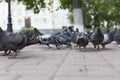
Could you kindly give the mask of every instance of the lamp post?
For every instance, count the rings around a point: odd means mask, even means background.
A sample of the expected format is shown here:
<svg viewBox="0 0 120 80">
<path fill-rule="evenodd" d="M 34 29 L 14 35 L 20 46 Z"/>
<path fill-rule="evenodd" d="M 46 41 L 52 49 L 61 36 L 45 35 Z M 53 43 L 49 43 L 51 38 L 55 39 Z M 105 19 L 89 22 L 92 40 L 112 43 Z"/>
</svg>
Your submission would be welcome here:
<svg viewBox="0 0 120 80">
<path fill-rule="evenodd" d="M 11 0 L 8 0 L 8 21 L 7 28 L 7 32 L 13 32 L 12 26 L 12 22 L 11 13 Z"/>
</svg>

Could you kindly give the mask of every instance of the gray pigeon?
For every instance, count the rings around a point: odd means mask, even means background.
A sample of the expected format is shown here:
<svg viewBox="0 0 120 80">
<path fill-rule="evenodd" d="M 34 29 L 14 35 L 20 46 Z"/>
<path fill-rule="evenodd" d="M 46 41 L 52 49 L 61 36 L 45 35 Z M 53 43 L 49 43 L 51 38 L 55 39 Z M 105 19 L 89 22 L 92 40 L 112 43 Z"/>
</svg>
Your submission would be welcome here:
<svg viewBox="0 0 120 80">
<path fill-rule="evenodd" d="M 16 53 L 13 55 L 14 56 L 10 58 L 15 58 L 17 56 L 18 52 L 18 50 L 20 50 L 29 45 L 36 44 L 36 40 L 32 39 L 34 40 L 27 39 L 29 38 L 25 35 L 18 33 L 11 33 L 3 31 L 0 27 L 0 38 L 1 36 L 0 40 L 0 44 L 5 48 L 2 48 L 6 51 L 5 52 L 9 51 L 13 51 Z"/>
<path fill-rule="evenodd" d="M 115 39 L 116 43 L 120 44 L 120 30 L 117 30 L 114 36 L 114 41 Z"/>
<path fill-rule="evenodd" d="M 86 47 L 88 44 L 88 37 L 84 34 L 80 34 L 82 35 L 78 35 L 77 38 L 77 44 L 81 50 L 81 47 L 85 48 L 84 49 L 84 51 L 86 51 Z"/>
<path fill-rule="evenodd" d="M 94 46 L 95 51 L 96 49 L 99 50 L 100 49 L 99 46 L 102 42 L 104 38 L 104 36 L 99 27 L 97 27 L 93 33 L 92 33 L 90 41 L 91 41 Z"/>
<path fill-rule="evenodd" d="M 78 29 L 77 27 L 76 31 L 72 31 L 70 36 L 71 40 L 75 45 L 76 43 L 80 50 L 82 46 L 84 49 L 84 51 L 86 51 L 86 47 L 88 44 L 88 36 L 83 33 L 80 33 Z"/>
<path fill-rule="evenodd" d="M 116 31 L 115 30 L 111 30 L 105 33 L 103 33 L 104 37 L 104 39 L 101 44 L 103 48 L 104 49 L 105 49 L 105 45 L 106 45 L 112 42 L 113 40 L 114 42 L 114 36 Z"/>
</svg>

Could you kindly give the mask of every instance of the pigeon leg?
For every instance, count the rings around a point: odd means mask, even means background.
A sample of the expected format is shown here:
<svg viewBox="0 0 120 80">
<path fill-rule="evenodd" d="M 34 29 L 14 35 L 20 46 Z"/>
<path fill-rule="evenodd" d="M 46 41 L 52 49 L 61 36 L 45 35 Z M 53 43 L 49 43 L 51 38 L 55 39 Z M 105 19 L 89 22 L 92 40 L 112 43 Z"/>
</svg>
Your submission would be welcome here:
<svg viewBox="0 0 120 80">
<path fill-rule="evenodd" d="M 15 59 L 18 54 L 18 50 L 13 51 L 16 53 L 11 57 L 8 57 L 8 59 Z"/>
<path fill-rule="evenodd" d="M 7 56 L 8 55 L 12 54 L 11 51 L 12 50 L 8 50 Z"/>
<path fill-rule="evenodd" d="M 102 49 L 105 49 L 105 45 L 102 45 Z"/>
<path fill-rule="evenodd" d="M 11 52 L 11 51 L 10 49 L 8 52 L 8 56 Z"/>
<path fill-rule="evenodd" d="M 94 45 L 94 49 L 96 52 L 96 45 Z"/>
<path fill-rule="evenodd" d="M 82 46 L 78 45 L 80 51 L 81 51 L 81 47 Z"/>
<path fill-rule="evenodd" d="M 83 49 L 84 47 L 83 51 L 85 52 L 86 51 L 86 47 L 84 45 Z"/>
<path fill-rule="evenodd" d="M 21 53 L 21 52 L 18 48 L 17 53 Z"/>
<path fill-rule="evenodd" d="M 97 50 L 100 50 L 99 44 L 97 47 Z"/>
<path fill-rule="evenodd" d="M 72 48 L 72 47 L 71 43 L 67 43 L 67 48 Z"/>
<path fill-rule="evenodd" d="M 56 45 L 56 48 L 59 49 L 60 49 L 60 45 Z"/>
<path fill-rule="evenodd" d="M 72 45 L 67 45 L 67 48 L 71 48 L 72 50 Z"/>
<path fill-rule="evenodd" d="M 9 50 L 5 50 L 4 54 L 1 56 L 7 56 L 7 51 Z"/>
<path fill-rule="evenodd" d="M 49 47 L 47 48 L 52 48 L 48 45 L 50 44 L 45 44 Z"/>
<path fill-rule="evenodd" d="M 10 54 L 11 50 L 5 50 L 5 51 L 3 55 L 4 56 L 6 56 Z"/>
</svg>

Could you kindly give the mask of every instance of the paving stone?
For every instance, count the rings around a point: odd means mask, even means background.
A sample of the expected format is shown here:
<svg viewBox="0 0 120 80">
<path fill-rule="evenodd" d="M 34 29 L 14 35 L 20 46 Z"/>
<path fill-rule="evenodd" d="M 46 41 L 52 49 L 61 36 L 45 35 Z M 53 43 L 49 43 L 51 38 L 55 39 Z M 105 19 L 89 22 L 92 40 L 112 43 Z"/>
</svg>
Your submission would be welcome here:
<svg viewBox="0 0 120 80">
<path fill-rule="evenodd" d="M 57 77 L 52 80 L 119 80 L 120 78 L 119 76 L 115 77 L 110 77 L 112 76 L 106 77 L 107 76 L 102 77 L 104 76 L 100 77 L 102 76 L 98 77 L 85 77 L 73 76 L 61 76 L 63 77 L 59 76 L 61 77 Z"/>
<path fill-rule="evenodd" d="M 13 76 L 0 76 L 0 80 L 15 80 L 20 76 L 16 76 L 12 75 Z"/>
<path fill-rule="evenodd" d="M 48 49 L 46 46 L 36 45 L 29 46 L 23 49 L 16 58 L 17 59 L 8 59 L 8 56 L 0 56 L 0 80 L 120 80 L 120 62 L 119 64 L 120 58 L 120 51 L 119 46 L 116 46 L 112 43 L 108 45 L 106 50 L 95 51 L 93 50 L 93 46 L 89 45 L 86 52 L 83 52 L 76 48 L 72 48 L 72 49 L 64 47 L 63 49 L 57 50 L 54 45 L 52 48 Z"/>
</svg>

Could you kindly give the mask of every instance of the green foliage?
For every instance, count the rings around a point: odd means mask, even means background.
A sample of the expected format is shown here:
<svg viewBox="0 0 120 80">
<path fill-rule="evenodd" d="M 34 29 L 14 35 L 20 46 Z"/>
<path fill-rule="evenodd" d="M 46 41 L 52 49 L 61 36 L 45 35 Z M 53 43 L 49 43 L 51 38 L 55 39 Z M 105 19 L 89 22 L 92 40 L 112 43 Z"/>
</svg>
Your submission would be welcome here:
<svg viewBox="0 0 120 80">
<path fill-rule="evenodd" d="M 73 20 L 73 5 L 72 7 L 73 0 L 60 0 L 60 7 L 58 8 L 63 9 L 68 9 L 69 11 L 68 18 L 70 23 L 71 23 L 75 22 Z"/>
<path fill-rule="evenodd" d="M 116 25 L 120 25 L 120 0 L 82 0 L 82 5 L 83 3 L 82 8 L 84 21 L 84 25 L 86 28 L 99 27 L 97 26 L 101 27 L 108 28 L 108 29 Z M 61 3 L 60 8 L 65 9 L 67 9 L 67 7 L 71 14 L 73 10 L 73 8 L 71 8 L 72 4 L 72 0 L 60 0 Z"/>
<path fill-rule="evenodd" d="M 27 33 L 33 33 L 34 29 L 35 28 L 27 28 L 23 27 L 20 32 Z"/>
<path fill-rule="evenodd" d="M 21 3 L 26 6 L 26 9 L 29 10 L 33 10 L 35 14 L 36 13 L 39 13 L 41 8 L 46 8 L 45 1 L 46 0 L 10 0 L 13 1 L 17 1 L 18 4 Z M 8 2 L 8 0 L 4 0 L 7 2 Z"/>
<path fill-rule="evenodd" d="M 87 28 L 97 27 L 100 26 L 98 27 L 110 28 L 116 25 L 120 25 L 120 0 L 82 0 L 82 7 L 84 22 L 84 26 Z M 49 11 L 50 9 L 52 13 L 53 7 L 53 0 L 47 0 L 47 1 L 48 3 L 45 2 L 46 0 L 17 0 L 18 3 L 22 3 L 22 4 L 26 5 L 26 9 L 34 10 L 35 13 L 39 13 L 40 9 L 43 8 L 48 8 Z M 68 9 L 70 13 L 68 16 L 68 20 L 69 18 L 70 22 L 73 22 L 73 0 L 59 0 L 60 2 L 60 7 L 58 8 L 63 9 Z M 14 1 L 16 0 L 11 0 Z M 9 0 L 5 0 L 7 1 Z"/>
<path fill-rule="evenodd" d="M 71 13 L 73 9 L 72 5 L 73 1 L 73 0 L 60 0 L 60 8 L 63 9 L 68 9 Z"/>
<path fill-rule="evenodd" d="M 73 24 L 74 20 L 73 17 L 73 13 L 71 12 L 69 12 L 68 17 L 70 23 Z"/>
</svg>

